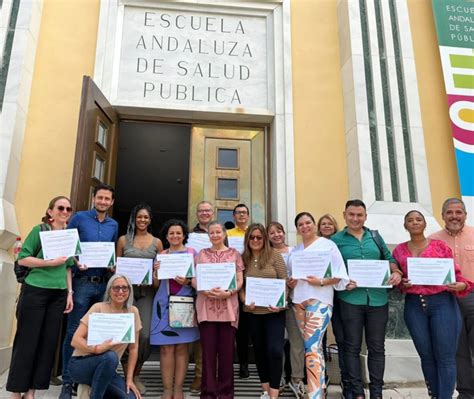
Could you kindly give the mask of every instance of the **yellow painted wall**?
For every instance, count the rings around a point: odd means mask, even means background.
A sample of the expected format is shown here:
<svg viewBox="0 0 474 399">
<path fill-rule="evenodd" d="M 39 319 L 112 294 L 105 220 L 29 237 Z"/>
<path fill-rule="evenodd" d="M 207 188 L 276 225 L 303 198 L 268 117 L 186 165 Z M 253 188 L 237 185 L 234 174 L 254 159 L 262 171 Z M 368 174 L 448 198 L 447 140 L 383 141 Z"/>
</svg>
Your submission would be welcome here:
<svg viewBox="0 0 474 399">
<path fill-rule="evenodd" d="M 449 197 L 459 197 L 460 193 L 448 111 L 448 107 L 439 52 L 438 42 L 432 8 L 432 0 L 408 0 L 410 23 L 412 33 L 418 83 L 427 157 L 434 215 L 442 226 L 441 213 L 442 202 Z"/>
<path fill-rule="evenodd" d="M 347 173 L 346 148 L 344 133 L 344 122 L 342 88 L 340 68 L 337 5 L 336 0 L 292 0 L 291 5 L 292 37 L 293 94 L 295 145 L 296 205 L 297 211 L 310 211 L 316 217 L 328 212 L 336 216 L 341 225 L 343 207 L 349 195 Z"/>
<path fill-rule="evenodd" d="M 16 210 L 21 234 L 24 238 L 33 225 L 39 222 L 51 198 L 57 195 L 69 195 L 70 191 L 76 140 L 76 135 L 83 74 L 92 75 L 94 67 L 100 0 L 45 0 L 44 4 L 30 101 L 24 140 L 16 200 Z"/>
<path fill-rule="evenodd" d="M 45 0 L 31 97 L 24 142 L 16 204 L 20 231 L 24 237 L 33 224 L 39 220 L 50 198 L 60 194 L 69 194 L 71 181 L 82 78 L 84 74 L 93 75 L 100 0 L 61 1 L 57 0 Z M 333 213 L 341 223 L 342 208 L 348 197 L 347 165 L 344 132 L 342 86 L 340 71 L 337 8 L 336 0 L 293 0 L 291 4 L 292 22 L 293 82 L 296 190 L 297 210 L 307 210 L 318 216 L 326 212 Z M 417 72 L 423 78 L 419 82 L 420 98 L 435 216 L 439 215 L 442 201 L 448 196 L 459 195 L 459 191 L 444 87 L 430 0 L 408 0 Z"/>
</svg>

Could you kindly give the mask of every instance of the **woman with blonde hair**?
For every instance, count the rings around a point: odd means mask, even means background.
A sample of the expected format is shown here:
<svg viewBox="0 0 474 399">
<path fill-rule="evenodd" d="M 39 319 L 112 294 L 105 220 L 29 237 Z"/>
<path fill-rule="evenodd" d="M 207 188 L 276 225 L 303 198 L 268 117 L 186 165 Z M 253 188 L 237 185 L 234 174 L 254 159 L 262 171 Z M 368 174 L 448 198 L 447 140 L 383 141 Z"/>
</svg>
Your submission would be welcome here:
<svg viewBox="0 0 474 399">
<path fill-rule="evenodd" d="M 82 319 L 72 339 L 71 344 L 75 349 L 69 363 L 69 368 L 72 379 L 77 383 L 91 386 L 90 393 L 90 399 L 116 398 L 125 399 L 141 398 L 140 392 L 134 382 L 134 370 L 137 363 L 140 331 L 142 327 L 138 309 L 133 305 L 133 288 L 127 276 L 115 274 L 108 282 L 103 302 L 95 303 Z M 125 343 L 115 343 L 110 339 L 96 345 L 88 345 L 87 340 L 89 329 L 89 316 L 96 313 L 126 314 L 130 313 L 134 315 L 135 333 L 134 342 L 129 344 Z M 127 348 L 129 353 L 126 370 L 125 379 L 116 372 L 120 359 Z"/>
</svg>

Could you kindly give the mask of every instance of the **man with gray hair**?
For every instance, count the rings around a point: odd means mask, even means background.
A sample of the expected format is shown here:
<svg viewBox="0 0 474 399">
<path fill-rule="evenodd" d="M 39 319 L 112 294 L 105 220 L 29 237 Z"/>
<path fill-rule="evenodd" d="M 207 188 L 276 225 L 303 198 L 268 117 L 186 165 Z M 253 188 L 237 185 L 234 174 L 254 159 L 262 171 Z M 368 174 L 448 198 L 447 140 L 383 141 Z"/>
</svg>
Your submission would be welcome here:
<svg viewBox="0 0 474 399">
<path fill-rule="evenodd" d="M 442 210 L 442 217 L 445 223 L 445 228 L 431 235 L 430 238 L 445 241 L 453 251 L 453 255 L 455 262 L 459 265 L 464 276 L 474 281 L 474 227 L 465 225 L 466 218 L 467 214 L 465 205 L 463 201 L 457 198 L 449 198 L 443 203 Z M 457 390 L 459 394 L 458 399 L 474 399 L 474 369 L 473 365 L 474 359 L 474 292 L 463 298 L 458 298 L 463 324 L 459 340 L 456 359 L 457 363 Z"/>
</svg>

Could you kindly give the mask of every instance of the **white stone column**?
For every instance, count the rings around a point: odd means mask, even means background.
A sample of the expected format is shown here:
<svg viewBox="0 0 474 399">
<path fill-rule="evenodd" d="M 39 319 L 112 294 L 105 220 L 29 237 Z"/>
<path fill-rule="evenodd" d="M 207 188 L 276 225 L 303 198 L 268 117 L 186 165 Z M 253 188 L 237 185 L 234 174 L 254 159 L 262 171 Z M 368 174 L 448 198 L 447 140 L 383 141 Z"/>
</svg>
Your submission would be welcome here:
<svg viewBox="0 0 474 399">
<path fill-rule="evenodd" d="M 13 260 L 8 251 L 12 246 L 19 231 L 15 211 L 15 198 L 20 166 L 21 155 L 33 74 L 35 57 L 43 4 L 43 0 L 4 1 L 0 14 L 0 39 L 3 64 L 9 66 L 4 71 L 6 79 L 3 103 L 0 113 L 0 314 L 2 318 L 0 325 L 0 373 L 4 371 L 9 365 L 11 354 L 12 334 L 14 323 L 15 303 L 18 287 L 13 271 Z"/>
</svg>

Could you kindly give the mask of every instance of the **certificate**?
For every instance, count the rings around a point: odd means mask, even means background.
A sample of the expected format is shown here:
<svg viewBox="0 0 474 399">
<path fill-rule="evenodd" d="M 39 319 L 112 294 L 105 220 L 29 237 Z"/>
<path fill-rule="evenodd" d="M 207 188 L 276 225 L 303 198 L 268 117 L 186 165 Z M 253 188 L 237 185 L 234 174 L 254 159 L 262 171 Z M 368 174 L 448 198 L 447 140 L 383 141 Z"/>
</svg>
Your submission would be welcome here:
<svg viewBox="0 0 474 399">
<path fill-rule="evenodd" d="M 332 278 L 331 253 L 330 251 L 296 251 L 291 254 L 291 277 L 294 279 L 305 279 L 309 276 L 314 276 L 320 278 Z"/>
<path fill-rule="evenodd" d="M 152 281 L 152 273 L 153 259 L 134 258 L 122 257 L 118 257 L 117 260 L 116 274 L 121 274 L 127 276 L 130 280 L 132 284 L 151 285 Z"/>
<path fill-rule="evenodd" d="M 391 274 L 389 261 L 385 260 L 348 260 L 348 274 L 350 279 L 356 281 L 358 287 L 371 288 L 389 288 L 393 286 L 388 284 Z"/>
<path fill-rule="evenodd" d="M 65 256 L 69 257 L 81 254 L 81 246 L 77 229 L 66 229 L 62 230 L 40 231 L 40 238 L 43 255 L 45 260 L 58 258 L 59 257 Z"/>
<path fill-rule="evenodd" d="M 194 258 L 192 254 L 166 254 L 162 255 L 157 255 L 155 260 L 160 261 L 160 266 L 159 270 L 157 274 L 159 280 L 168 279 L 173 279 L 177 277 L 177 276 L 189 278 L 194 277 Z"/>
<path fill-rule="evenodd" d="M 198 253 L 201 249 L 210 248 L 212 245 L 210 241 L 209 237 L 207 233 L 190 233 L 189 236 L 187 243 L 187 247 L 195 249 Z"/>
<path fill-rule="evenodd" d="M 237 288 L 236 273 L 236 266 L 234 262 L 227 263 L 206 263 L 198 264 L 196 268 L 197 280 L 197 291 L 204 291 L 219 287 L 223 290 L 234 290 Z"/>
<path fill-rule="evenodd" d="M 82 254 L 79 257 L 80 264 L 81 263 L 88 266 L 88 268 L 104 268 L 111 267 L 115 266 L 116 261 L 115 252 L 115 244 L 112 242 L 82 242 L 81 245 Z"/>
<path fill-rule="evenodd" d="M 253 303 L 257 306 L 262 306 L 266 307 L 270 306 L 277 307 L 285 307 L 286 303 L 286 280 L 284 279 L 258 278 L 246 277 L 245 300 L 245 304 L 249 305 Z"/>
<path fill-rule="evenodd" d="M 456 282 L 455 275 L 454 262 L 452 258 L 412 258 L 408 257 L 407 262 L 408 278 L 413 285 L 445 285 L 451 283 Z"/>
<path fill-rule="evenodd" d="M 236 249 L 241 255 L 244 251 L 244 237 L 228 237 L 228 243 L 230 248 L 233 248 Z"/>
<path fill-rule="evenodd" d="M 133 313 L 91 313 L 89 317 L 87 345 L 98 345 L 109 339 L 116 343 L 135 343 L 135 321 Z"/>
</svg>

